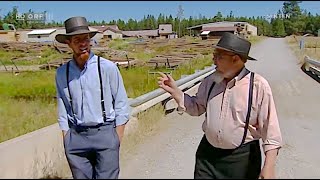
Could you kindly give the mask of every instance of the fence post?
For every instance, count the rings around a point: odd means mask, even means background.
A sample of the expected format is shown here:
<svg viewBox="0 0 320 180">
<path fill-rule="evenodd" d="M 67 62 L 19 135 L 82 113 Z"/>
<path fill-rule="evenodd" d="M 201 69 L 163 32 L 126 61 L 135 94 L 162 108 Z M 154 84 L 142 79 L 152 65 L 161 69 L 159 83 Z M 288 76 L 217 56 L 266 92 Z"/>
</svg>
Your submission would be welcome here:
<svg viewBox="0 0 320 180">
<path fill-rule="evenodd" d="M 2 61 L 3 60 L 0 60 L 3 65 L 4 66 L 6 71 L 8 71 L 5 65 Z"/>
<path fill-rule="evenodd" d="M 10 59 L 12 63 L 13 63 L 16 68 L 18 72 L 20 72 L 18 68 L 12 59 Z M 13 71 L 13 68 L 12 69 Z"/>
<path fill-rule="evenodd" d="M 300 41 L 300 49 L 301 51 L 304 47 L 304 39 L 303 37 Z"/>
<path fill-rule="evenodd" d="M 129 59 L 127 53 L 126 56 L 128 64 L 128 68 L 130 68 L 130 64 Z"/>
</svg>

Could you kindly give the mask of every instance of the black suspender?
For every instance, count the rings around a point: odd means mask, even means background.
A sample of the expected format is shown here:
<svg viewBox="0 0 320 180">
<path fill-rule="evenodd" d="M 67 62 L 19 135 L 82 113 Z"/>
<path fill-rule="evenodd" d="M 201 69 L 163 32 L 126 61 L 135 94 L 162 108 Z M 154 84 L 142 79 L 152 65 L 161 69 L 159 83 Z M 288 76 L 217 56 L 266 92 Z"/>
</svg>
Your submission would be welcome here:
<svg viewBox="0 0 320 180">
<path fill-rule="evenodd" d="M 206 99 L 206 103 L 208 106 L 208 103 L 210 96 L 212 90 L 216 83 L 217 82 L 213 82 L 208 92 L 207 101 Z M 206 110 L 205 117 L 207 117 L 207 112 Z M 207 105 L 206 107 L 207 109 Z"/>
<path fill-rule="evenodd" d="M 248 107 L 247 112 L 245 125 L 243 137 L 240 145 L 239 146 L 239 147 L 242 146 L 242 145 L 245 141 L 247 134 L 249 123 L 250 116 L 251 112 L 252 102 L 253 91 L 254 79 L 254 72 L 251 72 L 250 79 L 249 90 Z M 211 86 L 208 92 L 207 100 L 206 102 L 208 105 L 208 101 L 212 90 L 215 84 L 215 81 Z M 205 115 L 207 118 L 207 111 Z"/>
<path fill-rule="evenodd" d="M 66 74 L 67 82 L 67 87 L 69 95 L 70 101 L 69 101 L 71 108 L 72 116 L 76 124 L 76 121 L 77 123 L 75 116 L 73 105 L 72 100 L 72 98 L 69 85 L 69 74 L 70 60 L 67 64 Z M 68 119 L 68 121 L 70 127 L 70 122 Z"/>
<path fill-rule="evenodd" d="M 250 116 L 251 112 L 252 102 L 253 91 L 254 79 L 254 74 L 252 71 L 251 73 L 250 79 L 249 90 L 248 107 L 246 118 L 244 133 L 241 144 L 240 143 L 239 147 L 242 146 L 242 145 L 245 141 L 247 135 L 247 131 L 248 129 Z"/>
<path fill-rule="evenodd" d="M 101 104 L 103 119 L 105 123 L 107 121 L 105 108 L 104 103 L 103 90 L 102 81 L 100 65 L 100 56 L 98 56 L 98 70 L 100 86 L 101 96 Z M 70 60 L 67 64 L 66 74 L 67 80 L 67 86 L 70 99 L 70 104 L 72 113 L 75 123 L 76 123 L 75 115 L 73 107 L 72 98 L 69 85 L 69 72 Z"/>
<path fill-rule="evenodd" d="M 98 65 L 99 79 L 100 83 L 101 95 L 101 101 L 102 113 L 104 122 L 106 122 L 107 119 L 106 116 L 104 101 L 103 92 L 103 88 L 101 75 L 100 62 L 100 56 L 98 56 Z"/>
</svg>

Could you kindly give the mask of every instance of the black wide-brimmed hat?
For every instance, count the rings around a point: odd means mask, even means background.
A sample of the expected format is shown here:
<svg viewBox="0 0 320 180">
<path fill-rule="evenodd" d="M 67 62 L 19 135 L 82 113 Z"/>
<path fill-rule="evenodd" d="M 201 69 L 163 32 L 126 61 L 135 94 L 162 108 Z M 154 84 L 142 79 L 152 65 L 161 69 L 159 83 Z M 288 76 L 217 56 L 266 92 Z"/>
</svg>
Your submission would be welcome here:
<svg viewBox="0 0 320 180">
<path fill-rule="evenodd" d="M 249 56 L 249 52 L 251 47 L 251 43 L 247 40 L 238 36 L 238 35 L 232 33 L 226 32 L 225 34 L 224 32 L 221 38 L 217 44 L 217 45 L 212 46 L 215 48 L 221 49 L 232 52 L 236 54 L 240 55 L 247 58 L 249 60 L 257 60 L 254 58 Z"/>
<path fill-rule="evenodd" d="M 83 34 L 89 33 L 90 37 L 91 38 L 96 35 L 96 33 L 99 31 L 90 31 L 89 28 L 86 18 L 82 17 L 72 17 L 68 19 L 67 19 L 64 23 L 66 31 L 66 34 L 57 34 L 55 37 L 56 40 L 60 43 L 66 43 L 65 40 L 67 39 L 68 35 L 69 37 L 74 35 Z"/>
</svg>

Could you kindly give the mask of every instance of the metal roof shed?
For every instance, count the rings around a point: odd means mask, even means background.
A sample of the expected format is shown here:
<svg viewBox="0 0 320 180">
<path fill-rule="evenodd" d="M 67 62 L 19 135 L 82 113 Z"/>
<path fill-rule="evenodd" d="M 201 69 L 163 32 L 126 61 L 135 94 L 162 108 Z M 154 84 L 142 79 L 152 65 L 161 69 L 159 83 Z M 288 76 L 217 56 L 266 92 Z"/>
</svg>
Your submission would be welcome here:
<svg viewBox="0 0 320 180">
<path fill-rule="evenodd" d="M 55 29 L 37 29 L 39 30 L 34 30 L 30 32 L 27 33 L 27 35 L 49 35 L 57 30 Z"/>
</svg>

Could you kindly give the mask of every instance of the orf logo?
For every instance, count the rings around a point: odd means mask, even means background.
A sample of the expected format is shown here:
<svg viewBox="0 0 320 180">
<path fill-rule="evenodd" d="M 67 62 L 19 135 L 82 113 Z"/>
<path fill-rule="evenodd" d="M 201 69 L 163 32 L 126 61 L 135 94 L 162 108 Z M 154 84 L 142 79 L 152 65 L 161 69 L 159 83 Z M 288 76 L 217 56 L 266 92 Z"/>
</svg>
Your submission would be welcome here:
<svg viewBox="0 0 320 180">
<path fill-rule="evenodd" d="M 38 21 L 45 22 L 46 20 L 46 13 L 25 13 L 21 14 L 17 13 L 16 18 L 18 20 L 33 21 Z"/>
</svg>

